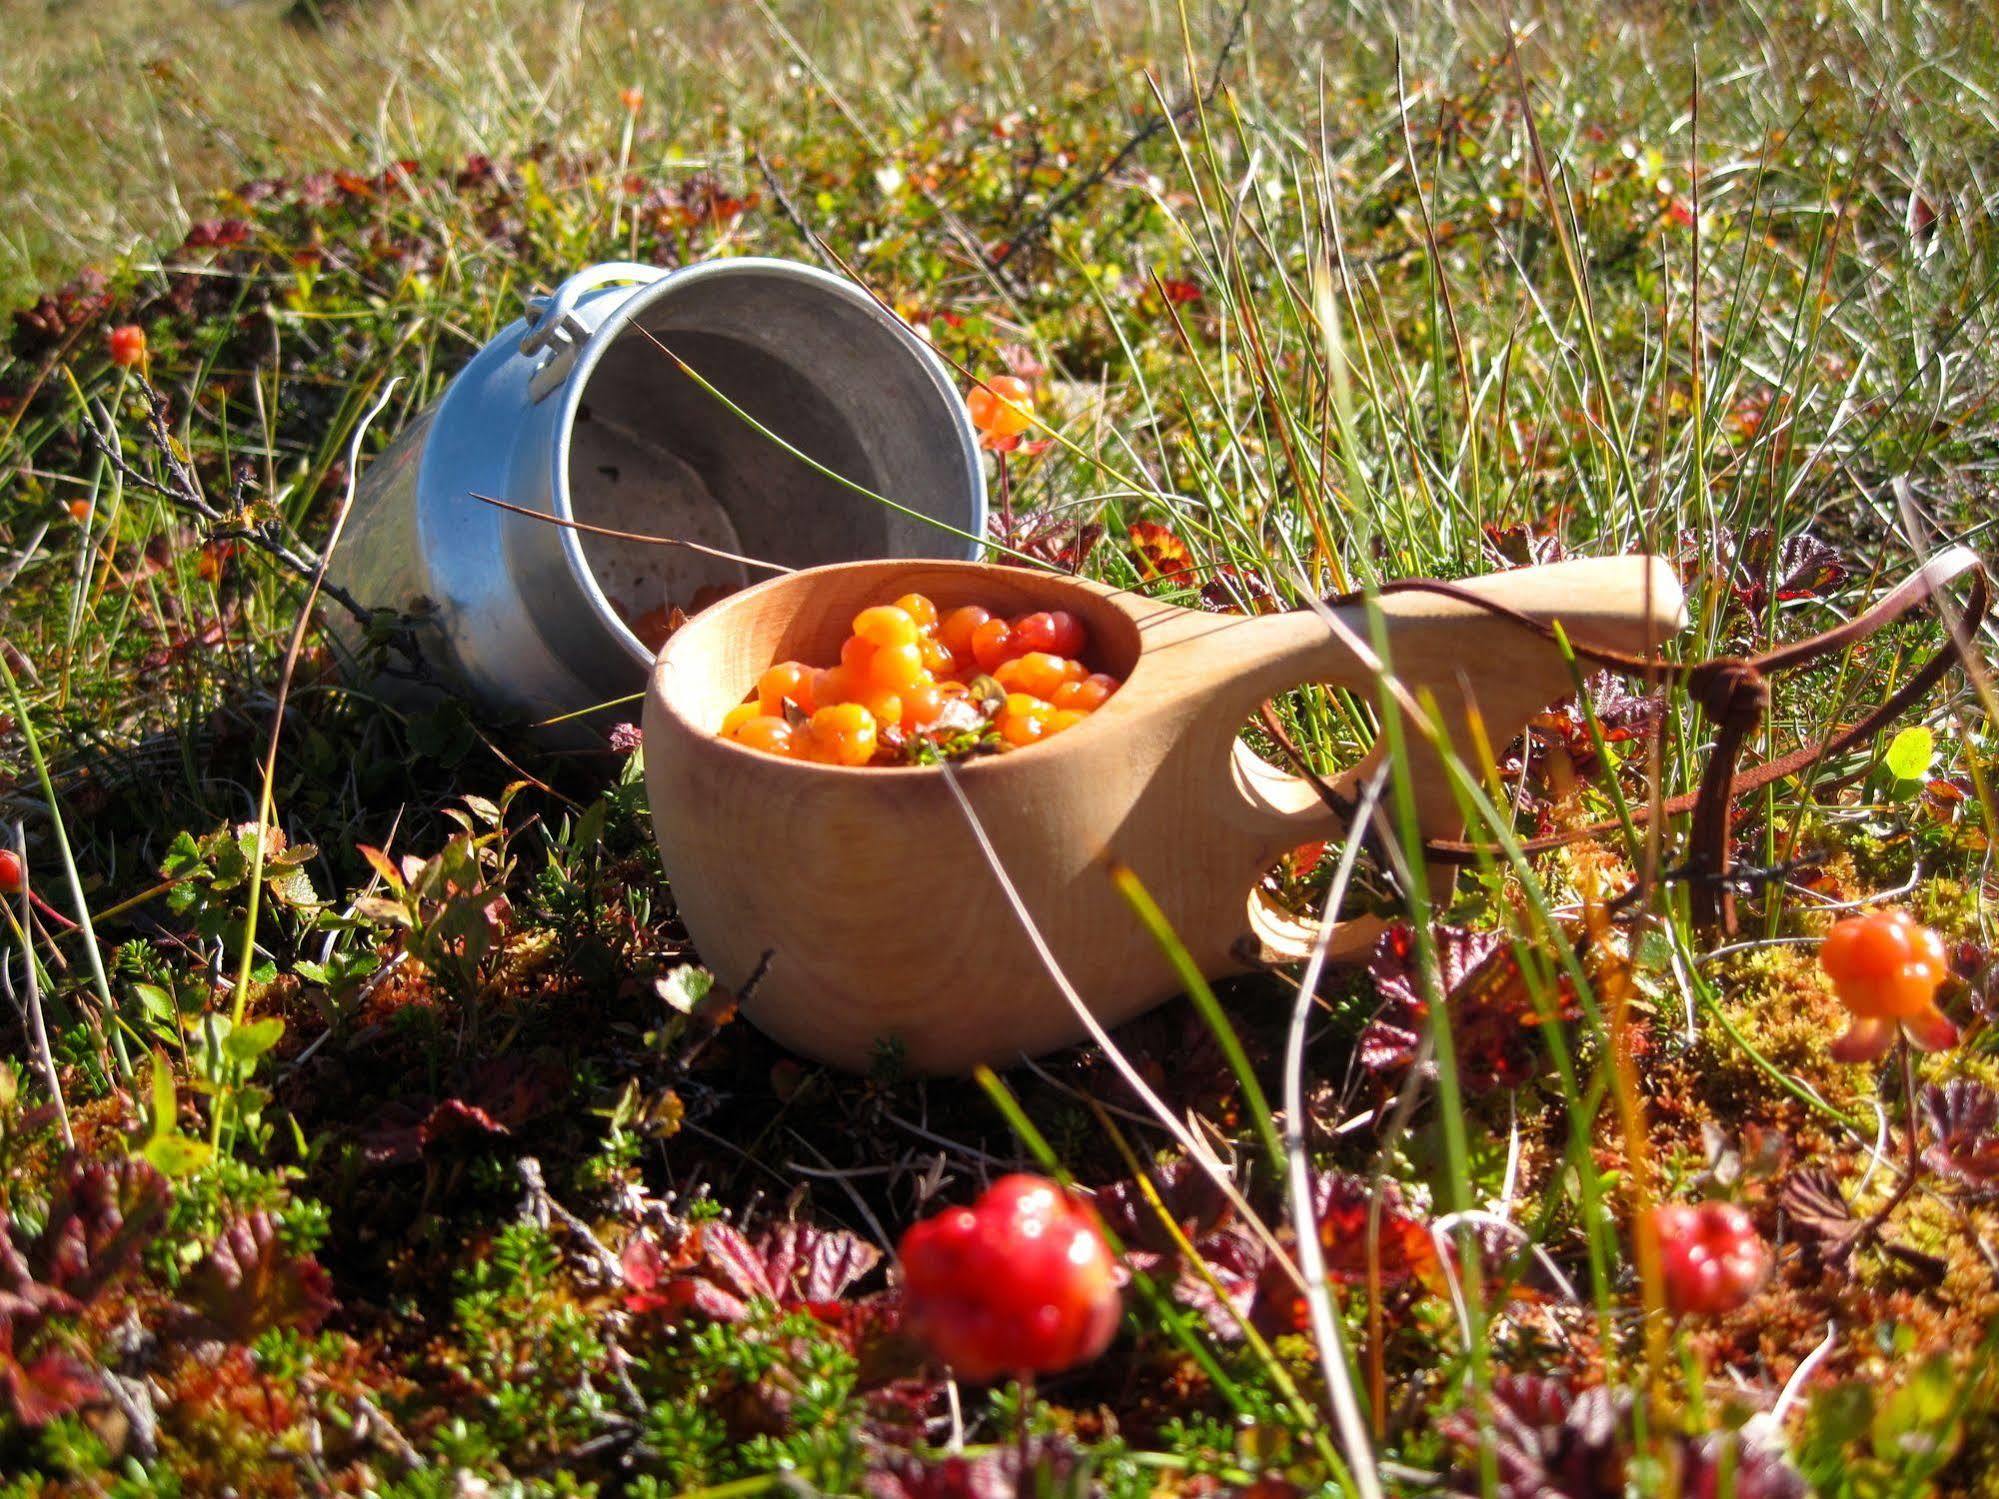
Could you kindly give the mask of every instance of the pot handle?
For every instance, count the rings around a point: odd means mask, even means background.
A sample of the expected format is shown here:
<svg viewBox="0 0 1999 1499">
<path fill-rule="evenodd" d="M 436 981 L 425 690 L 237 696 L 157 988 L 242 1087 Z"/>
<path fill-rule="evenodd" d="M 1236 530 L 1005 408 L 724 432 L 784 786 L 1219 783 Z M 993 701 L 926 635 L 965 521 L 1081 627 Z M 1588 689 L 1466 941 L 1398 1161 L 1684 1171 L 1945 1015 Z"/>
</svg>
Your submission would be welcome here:
<svg viewBox="0 0 1999 1499">
<path fill-rule="evenodd" d="M 531 358 L 548 353 L 537 369 L 530 386 L 530 400 L 538 403 L 564 382 L 591 330 L 576 314 L 576 305 L 585 295 L 609 285 L 620 283 L 651 284 L 670 274 L 666 268 L 631 262 L 609 262 L 585 268 L 563 281 L 552 294 L 528 299 L 524 314 L 528 327 L 518 346 L 519 353 Z"/>
</svg>

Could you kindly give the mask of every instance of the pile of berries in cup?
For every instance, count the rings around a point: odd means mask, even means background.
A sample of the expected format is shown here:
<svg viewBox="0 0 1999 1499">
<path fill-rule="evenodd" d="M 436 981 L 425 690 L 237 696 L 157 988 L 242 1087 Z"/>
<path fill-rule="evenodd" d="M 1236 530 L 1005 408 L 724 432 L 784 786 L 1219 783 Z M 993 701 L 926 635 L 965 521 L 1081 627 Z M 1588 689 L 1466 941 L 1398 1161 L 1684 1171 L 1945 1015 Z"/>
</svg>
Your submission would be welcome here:
<svg viewBox="0 0 1999 1499">
<path fill-rule="evenodd" d="M 1025 747 L 1073 727 L 1103 704 L 1120 685 L 1119 679 L 1083 664 L 1091 643 L 1084 623 L 1066 611 L 1037 611 L 1008 618 L 972 604 L 941 614 L 929 598 L 913 593 L 858 613 L 835 666 L 815 667 L 799 661 L 780 661 L 761 674 L 754 696 L 726 714 L 720 736 L 755 750 L 792 759 L 843 766 L 920 763 Z"/>
</svg>

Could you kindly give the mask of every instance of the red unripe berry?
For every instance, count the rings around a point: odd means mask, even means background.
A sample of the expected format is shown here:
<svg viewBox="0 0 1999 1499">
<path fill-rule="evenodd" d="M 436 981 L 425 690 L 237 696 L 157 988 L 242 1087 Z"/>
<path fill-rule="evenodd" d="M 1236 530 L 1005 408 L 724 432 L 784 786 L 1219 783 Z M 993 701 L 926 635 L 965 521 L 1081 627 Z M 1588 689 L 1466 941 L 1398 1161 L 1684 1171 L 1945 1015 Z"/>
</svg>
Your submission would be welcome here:
<svg viewBox="0 0 1999 1499">
<path fill-rule="evenodd" d="M 1024 615 L 1012 623 L 1013 638 L 1022 652 L 1042 652 L 1060 657 L 1073 658 L 1080 656 L 1087 646 L 1087 631 L 1077 618 L 1066 611 L 1044 611 Z"/>
<path fill-rule="evenodd" d="M 1657 1238 L 1669 1309 L 1677 1315 L 1718 1315 L 1743 1306 L 1761 1285 L 1771 1269 L 1771 1254 L 1745 1211 L 1730 1203 L 1710 1202 L 1701 1204 L 1666 1204 L 1653 1210 L 1650 1227 Z"/>
<path fill-rule="evenodd" d="M 961 1379 L 982 1380 L 1067 1369 L 1101 1354 L 1115 1333 L 1121 1308 L 1117 1269 L 1092 1212 L 1052 1182 L 1026 1174 L 998 1180 L 973 1206 L 954 1208 L 911 1226 L 901 1244 L 907 1326 Z"/>
<path fill-rule="evenodd" d="M 17 894 L 23 887 L 23 867 L 19 856 L 11 850 L 0 848 L 0 893 Z"/>
<path fill-rule="evenodd" d="M 110 356 L 114 364 L 123 367 L 135 367 L 144 361 L 147 351 L 147 339 L 143 328 L 135 323 L 113 327 L 107 335 Z"/>
</svg>

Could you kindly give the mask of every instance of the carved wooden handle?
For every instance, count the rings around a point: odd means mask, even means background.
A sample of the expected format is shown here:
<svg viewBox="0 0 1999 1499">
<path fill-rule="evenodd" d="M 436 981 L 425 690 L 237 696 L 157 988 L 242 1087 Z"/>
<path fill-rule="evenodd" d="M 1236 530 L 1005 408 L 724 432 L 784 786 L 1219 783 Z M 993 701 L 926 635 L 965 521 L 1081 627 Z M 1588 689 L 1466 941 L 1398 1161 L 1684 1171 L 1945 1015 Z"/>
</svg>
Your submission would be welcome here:
<svg viewBox="0 0 1999 1499">
<path fill-rule="evenodd" d="M 1532 716 L 1573 691 L 1572 668 L 1557 644 L 1521 622 L 1488 612 L 1469 600 L 1407 591 L 1331 609 L 1332 623 L 1315 611 L 1235 621 L 1228 630 L 1202 635 L 1198 663 L 1190 650 L 1183 671 L 1205 666 L 1215 672 L 1203 716 L 1210 729 L 1225 727 L 1232 738 L 1256 705 L 1305 681 L 1347 687 L 1379 701 L 1381 665 L 1389 669 L 1403 705 L 1434 703 L 1445 746 L 1476 769 L 1518 735 Z M 1551 564 L 1465 581 L 1464 591 L 1563 630 L 1573 644 L 1639 655 L 1650 653 L 1685 626 L 1683 596 L 1671 569 L 1658 557 L 1612 557 Z M 1229 752 L 1228 773 L 1242 800 L 1238 825 L 1265 866 L 1301 843 L 1344 838 L 1345 823 L 1308 782 L 1264 762 L 1236 739 Z M 1463 833 L 1463 815 L 1441 755 L 1421 734 L 1406 736 L 1419 829 L 1424 838 L 1456 839 Z M 1261 936 L 1275 958 L 1299 958 L 1311 932 L 1272 911 Z M 1332 779 L 1336 789 L 1350 800 L 1388 751 L 1379 740 L 1359 762 Z M 1438 866 L 1429 872 L 1433 895 L 1447 897 L 1454 871 Z M 1373 936 L 1358 929 L 1339 938 L 1342 953 Z"/>
</svg>

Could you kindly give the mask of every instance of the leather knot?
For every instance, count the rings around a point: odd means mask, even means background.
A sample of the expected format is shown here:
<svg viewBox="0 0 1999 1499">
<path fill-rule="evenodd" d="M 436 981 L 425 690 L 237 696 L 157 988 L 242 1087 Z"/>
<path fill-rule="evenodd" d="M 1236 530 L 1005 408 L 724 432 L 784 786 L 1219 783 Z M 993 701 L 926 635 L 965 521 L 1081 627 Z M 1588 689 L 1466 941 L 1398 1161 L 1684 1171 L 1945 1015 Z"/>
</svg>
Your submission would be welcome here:
<svg viewBox="0 0 1999 1499">
<path fill-rule="evenodd" d="M 1689 673 L 1686 685 L 1707 716 L 1718 728 L 1745 737 L 1761 723 L 1770 706 L 1771 694 L 1767 679 L 1755 664 L 1741 658 L 1716 658 L 1702 664 Z"/>
</svg>

